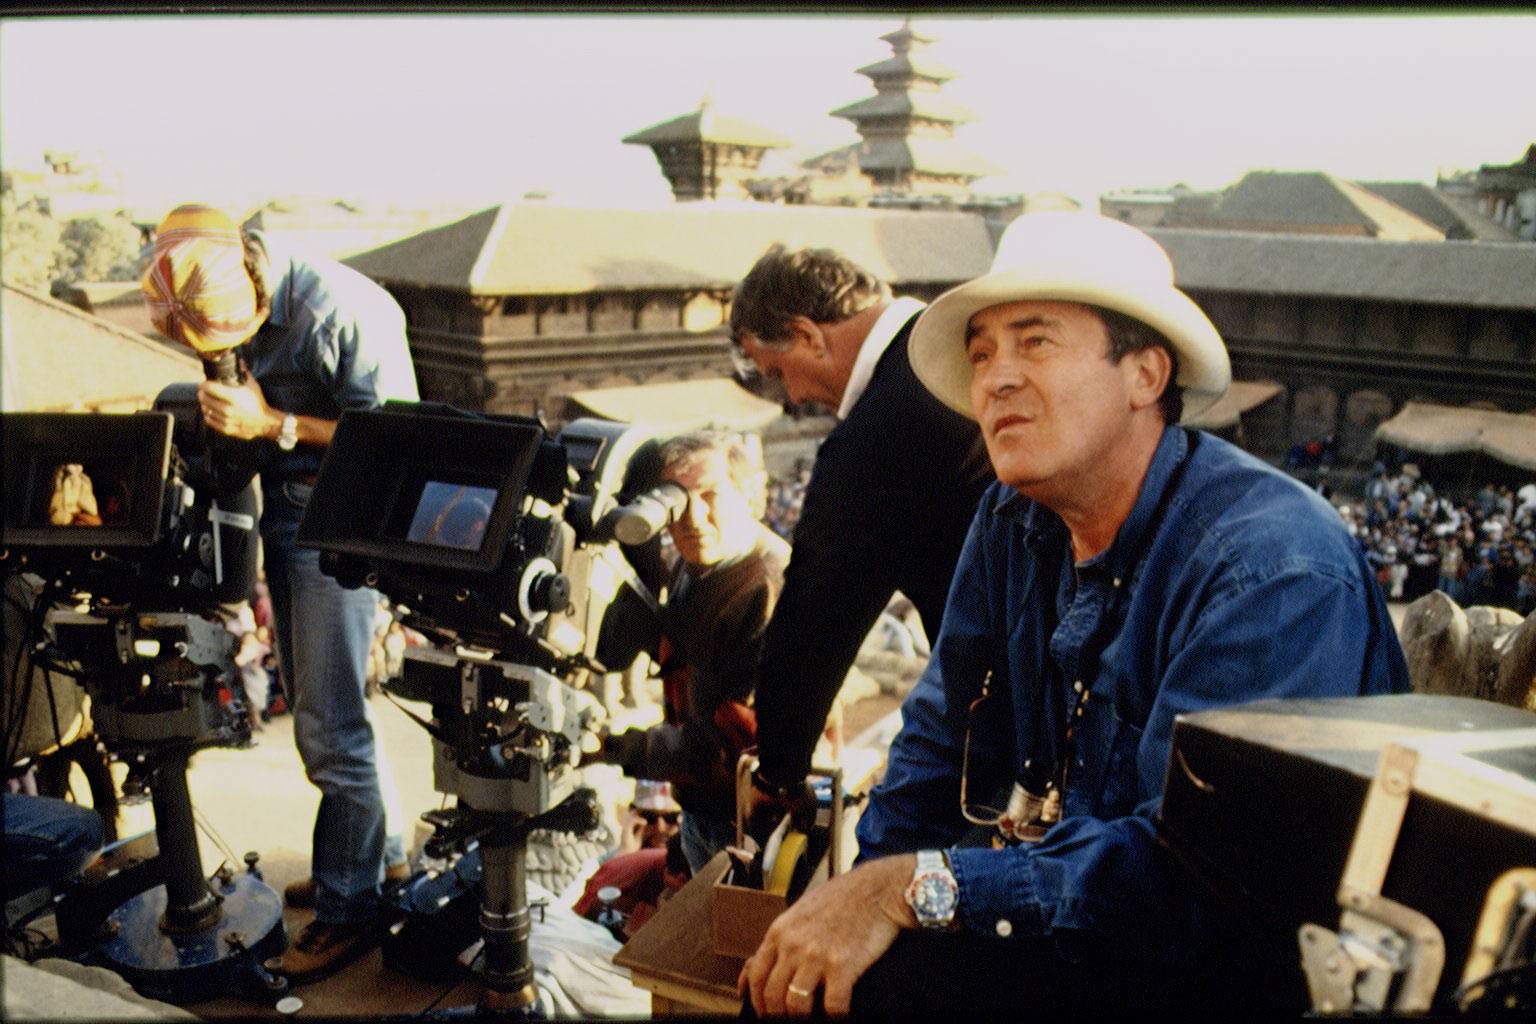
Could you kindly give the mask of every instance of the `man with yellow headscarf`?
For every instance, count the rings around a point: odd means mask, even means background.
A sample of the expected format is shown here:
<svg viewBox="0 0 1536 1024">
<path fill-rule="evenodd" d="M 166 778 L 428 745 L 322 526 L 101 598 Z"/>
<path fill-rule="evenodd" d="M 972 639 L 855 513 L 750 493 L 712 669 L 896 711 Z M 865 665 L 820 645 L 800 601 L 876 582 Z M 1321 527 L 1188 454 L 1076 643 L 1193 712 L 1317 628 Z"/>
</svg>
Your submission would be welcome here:
<svg viewBox="0 0 1536 1024">
<path fill-rule="evenodd" d="M 287 888 L 290 905 L 313 905 L 316 915 L 283 957 L 283 971 L 294 985 L 323 978 L 372 947 L 380 936 L 381 882 L 406 876 L 398 798 L 365 697 L 366 667 L 378 595 L 370 589 L 345 590 L 318 569 L 318 552 L 296 547 L 293 539 L 327 447 L 343 409 L 379 407 L 385 400 L 418 398 L 401 309 L 381 287 L 341 263 L 292 251 L 257 231 L 242 231 L 226 214 L 208 206 L 187 203 L 170 212 L 157 231 L 142 287 L 156 329 L 226 369 L 198 386 L 203 419 L 213 431 L 252 443 L 264 493 L 261 532 L 275 619 L 280 670 L 294 710 L 296 742 L 308 776 L 322 794 L 313 836 L 312 878 Z"/>
</svg>

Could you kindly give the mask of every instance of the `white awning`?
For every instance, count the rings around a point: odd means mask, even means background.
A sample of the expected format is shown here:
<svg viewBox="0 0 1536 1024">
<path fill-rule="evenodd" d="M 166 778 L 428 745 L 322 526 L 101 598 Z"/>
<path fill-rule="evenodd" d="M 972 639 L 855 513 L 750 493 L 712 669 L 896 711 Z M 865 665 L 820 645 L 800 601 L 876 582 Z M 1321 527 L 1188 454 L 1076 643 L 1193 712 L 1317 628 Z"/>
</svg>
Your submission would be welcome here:
<svg viewBox="0 0 1536 1024">
<path fill-rule="evenodd" d="M 1471 451 L 1480 451 L 1503 462 L 1536 472 L 1536 415 L 1479 409 L 1453 407 L 1422 403 L 1408 403 L 1398 414 L 1380 424 L 1375 435 L 1377 439 L 1406 449 L 1439 455 Z"/>
<path fill-rule="evenodd" d="M 1208 430 L 1219 430 L 1229 428 L 1237 423 L 1241 414 L 1248 412 L 1273 398 L 1283 390 L 1282 385 L 1269 381 L 1233 381 L 1226 395 L 1198 415 L 1183 420 L 1184 426 Z"/>
<path fill-rule="evenodd" d="M 752 394 L 727 378 L 706 379 L 579 391 L 569 395 L 568 400 L 576 408 L 566 416 L 590 415 L 625 423 L 642 423 L 678 431 L 712 428 L 742 432 L 760 431 L 782 413 L 782 407 Z"/>
</svg>

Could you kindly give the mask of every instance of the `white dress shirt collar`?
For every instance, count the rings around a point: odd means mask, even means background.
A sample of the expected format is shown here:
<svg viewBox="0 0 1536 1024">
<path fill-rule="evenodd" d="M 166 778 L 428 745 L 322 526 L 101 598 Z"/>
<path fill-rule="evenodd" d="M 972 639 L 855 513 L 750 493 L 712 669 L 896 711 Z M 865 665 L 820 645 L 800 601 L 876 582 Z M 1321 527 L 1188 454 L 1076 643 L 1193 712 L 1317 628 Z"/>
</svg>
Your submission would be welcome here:
<svg viewBox="0 0 1536 1024">
<path fill-rule="evenodd" d="M 902 297 L 892 301 L 881 314 L 862 343 L 837 412 L 838 420 L 845 419 L 865 390 L 882 355 L 907 321 L 925 307 L 925 303 L 910 297 Z"/>
</svg>

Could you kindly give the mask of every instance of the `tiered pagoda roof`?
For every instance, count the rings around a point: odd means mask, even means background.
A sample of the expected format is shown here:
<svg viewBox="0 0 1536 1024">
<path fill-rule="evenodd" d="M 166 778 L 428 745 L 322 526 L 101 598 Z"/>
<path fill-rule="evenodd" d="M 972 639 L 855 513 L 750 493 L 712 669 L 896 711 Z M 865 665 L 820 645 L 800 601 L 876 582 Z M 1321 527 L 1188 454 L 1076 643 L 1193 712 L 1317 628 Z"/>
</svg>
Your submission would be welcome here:
<svg viewBox="0 0 1536 1024">
<path fill-rule="evenodd" d="M 860 169 L 871 178 L 877 190 L 889 194 L 935 194 L 957 196 L 966 192 L 971 181 L 1000 170 L 985 159 L 952 144 L 955 125 L 975 120 L 971 111 L 938 92 L 955 74 L 920 51 L 933 39 L 914 28 L 909 18 L 899 29 L 880 37 L 892 47 L 893 56 L 857 70 L 873 82 L 877 95 L 834 109 L 830 114 L 852 121 L 865 141 L 859 152 Z"/>
</svg>

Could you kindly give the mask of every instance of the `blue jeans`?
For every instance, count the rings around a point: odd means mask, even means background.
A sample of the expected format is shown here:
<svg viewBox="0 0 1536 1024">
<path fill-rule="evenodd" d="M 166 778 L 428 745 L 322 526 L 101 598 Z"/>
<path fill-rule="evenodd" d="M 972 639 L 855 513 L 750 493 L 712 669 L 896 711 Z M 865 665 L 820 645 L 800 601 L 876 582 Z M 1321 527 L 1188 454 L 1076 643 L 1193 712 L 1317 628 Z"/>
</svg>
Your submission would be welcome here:
<svg viewBox="0 0 1536 1024">
<path fill-rule="evenodd" d="M 8 899 L 57 882 L 72 875 L 103 847 L 104 826 L 97 812 L 57 798 L 3 792 L 3 824 L 4 896 Z"/>
<path fill-rule="evenodd" d="M 312 839 L 312 874 L 316 882 L 316 920 L 335 925 L 369 917 L 377 908 L 385 863 L 404 862 L 398 797 L 366 698 L 366 667 L 379 595 L 369 588 L 345 589 L 318 568 L 319 552 L 295 546 L 294 535 L 313 488 L 307 485 L 275 483 L 264 487 L 261 527 L 280 667 L 294 718 L 295 740 L 308 778 L 322 793 Z"/>
<path fill-rule="evenodd" d="M 681 815 L 680 826 L 680 841 L 682 850 L 691 872 L 696 874 L 717 854 L 727 846 L 735 843 L 735 821 L 723 821 L 710 817 L 702 817 L 684 810 Z"/>
</svg>

